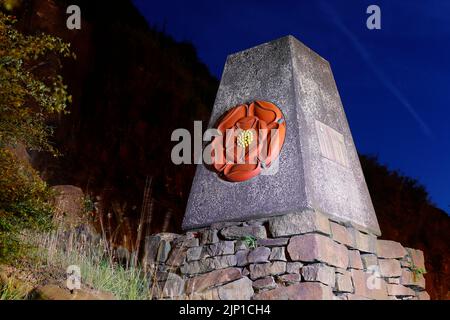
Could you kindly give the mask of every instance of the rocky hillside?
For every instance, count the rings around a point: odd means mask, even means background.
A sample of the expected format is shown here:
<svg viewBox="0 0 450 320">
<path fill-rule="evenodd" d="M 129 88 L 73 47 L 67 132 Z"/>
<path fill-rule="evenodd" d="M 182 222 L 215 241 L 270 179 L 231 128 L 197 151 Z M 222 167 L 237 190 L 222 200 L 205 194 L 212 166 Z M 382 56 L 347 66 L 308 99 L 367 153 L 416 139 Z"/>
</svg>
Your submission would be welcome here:
<svg viewBox="0 0 450 320">
<path fill-rule="evenodd" d="M 36 1 L 26 1 L 18 15 L 21 22 L 21 27 L 29 32 L 42 31 L 59 36 L 72 44 L 77 60 L 64 62 L 64 74 L 73 98 L 73 104 L 68 115 L 52 121 L 55 126 L 55 143 L 64 156 L 57 159 L 40 154 L 34 154 L 33 162 L 51 184 L 72 184 L 80 187 L 100 203 L 99 215 L 111 217 L 105 225 L 114 230 L 114 241 L 123 242 L 127 235 L 126 246 L 131 246 L 129 234 L 137 229 L 135 217 L 140 217 L 145 183 L 151 180 L 151 197 L 154 201 L 146 206 L 151 215 L 146 228 L 149 233 L 179 229 L 194 170 L 193 166 L 177 167 L 170 162 L 170 153 L 172 148 L 171 133 L 176 128 L 192 128 L 194 120 L 208 120 L 217 88 L 218 82 L 198 59 L 194 47 L 187 43 L 177 43 L 170 37 L 154 28 L 149 27 L 144 19 L 128 0 L 109 2 L 108 6 L 92 1 L 69 1 L 79 4 L 82 9 L 82 29 L 71 31 L 66 28 L 65 1 L 44 0 Z"/>
<path fill-rule="evenodd" d="M 169 36 L 148 25 L 129 0 L 108 2 L 108 7 L 98 1 L 74 0 L 69 4 L 79 4 L 82 9 L 82 29 L 71 31 L 66 28 L 66 13 L 67 1 L 47 0 L 26 0 L 15 12 L 20 21 L 19 28 L 31 33 L 42 31 L 59 36 L 71 43 L 78 60 L 64 60 L 64 75 L 74 99 L 69 114 L 59 119 L 49 119 L 56 126 L 55 141 L 63 156 L 56 159 L 40 154 L 33 154 L 33 163 L 51 184 L 75 184 L 92 196 L 99 222 L 106 228 L 111 240 L 132 248 L 139 218 L 143 207 L 147 216 L 144 227 L 147 233 L 166 231 L 179 232 L 189 190 L 194 172 L 194 166 L 176 167 L 170 161 L 170 152 L 173 145 L 169 138 L 174 128 L 192 128 L 193 120 L 207 120 L 213 104 L 218 82 L 198 59 L 194 47 L 187 43 L 177 43 Z M 384 237 L 424 251 L 427 263 L 427 287 L 432 298 L 449 299 L 450 271 L 450 240 L 449 236 L 450 220 L 447 214 L 431 205 L 425 190 L 412 180 L 390 171 L 372 158 L 361 157 L 363 167 Z M 146 181 L 151 183 L 147 200 L 143 199 Z"/>
<path fill-rule="evenodd" d="M 447 213 L 437 208 L 430 202 L 429 197 L 424 187 L 415 180 L 404 176 L 396 171 L 389 170 L 386 166 L 382 165 L 373 157 L 361 156 L 360 159 L 378 219 L 382 233 L 382 238 L 401 242 L 404 246 L 417 248 L 424 251 L 427 274 L 425 274 L 427 289 L 433 299 L 450 299 L 450 218 Z"/>
</svg>

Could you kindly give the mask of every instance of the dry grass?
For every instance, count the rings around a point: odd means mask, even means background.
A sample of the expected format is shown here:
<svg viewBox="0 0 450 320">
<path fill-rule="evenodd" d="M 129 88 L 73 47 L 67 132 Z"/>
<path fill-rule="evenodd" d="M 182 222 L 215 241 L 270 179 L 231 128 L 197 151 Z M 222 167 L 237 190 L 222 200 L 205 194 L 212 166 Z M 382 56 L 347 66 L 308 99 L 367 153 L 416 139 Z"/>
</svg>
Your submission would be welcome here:
<svg viewBox="0 0 450 320">
<path fill-rule="evenodd" d="M 84 235 L 78 235 L 73 231 L 65 231 L 61 228 L 59 228 L 49 233 L 27 234 L 24 240 L 28 242 L 35 248 L 32 255 L 36 264 L 43 264 L 49 267 L 58 268 L 65 271 L 69 266 L 74 265 L 79 267 L 81 272 L 81 279 L 82 283 L 98 290 L 111 292 L 117 299 L 132 300 L 139 300 L 150 299 L 149 289 L 150 285 L 149 276 L 143 272 L 140 266 L 133 264 L 131 260 L 120 264 L 114 256 L 112 248 L 106 240 L 101 238 L 97 239 L 89 239 Z"/>
</svg>

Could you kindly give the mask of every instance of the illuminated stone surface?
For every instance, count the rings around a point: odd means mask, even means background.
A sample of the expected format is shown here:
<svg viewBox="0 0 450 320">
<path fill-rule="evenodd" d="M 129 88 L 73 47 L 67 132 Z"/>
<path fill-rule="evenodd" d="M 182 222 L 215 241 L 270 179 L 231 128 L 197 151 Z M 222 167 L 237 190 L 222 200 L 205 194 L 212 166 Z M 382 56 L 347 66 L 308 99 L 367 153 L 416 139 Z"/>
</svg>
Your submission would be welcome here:
<svg viewBox="0 0 450 320">
<path fill-rule="evenodd" d="M 264 174 L 240 183 L 224 182 L 218 176 L 203 165 L 198 165 L 191 191 L 183 223 L 184 230 L 208 226 L 216 222 L 231 221 L 243 221 L 251 219 L 269 217 L 288 213 L 301 214 L 307 209 L 313 209 L 340 221 L 353 224 L 376 235 L 380 235 L 380 230 L 364 178 L 351 134 L 329 63 L 290 35 L 232 55 L 228 56 L 210 121 L 209 127 L 213 126 L 221 115 L 229 109 L 239 104 L 259 100 L 272 102 L 279 107 L 286 119 L 286 138 L 280 154 L 278 165 L 274 165 Z"/>
</svg>

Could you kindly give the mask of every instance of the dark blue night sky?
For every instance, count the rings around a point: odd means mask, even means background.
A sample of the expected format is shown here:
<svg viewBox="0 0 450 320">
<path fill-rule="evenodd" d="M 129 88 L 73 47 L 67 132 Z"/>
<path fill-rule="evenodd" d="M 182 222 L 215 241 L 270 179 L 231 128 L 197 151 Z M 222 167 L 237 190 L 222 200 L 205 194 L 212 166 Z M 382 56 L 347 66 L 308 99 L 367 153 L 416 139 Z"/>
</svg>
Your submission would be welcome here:
<svg viewBox="0 0 450 320">
<path fill-rule="evenodd" d="M 450 210 L 450 0 L 408 0 L 364 1 L 350 0 L 238 1 L 179 1 L 169 0 L 159 1 L 133 0 L 150 24 L 164 30 L 178 41 L 188 41 L 194 44 L 202 61 L 206 63 L 213 74 L 220 78 L 227 55 L 289 34 L 293 35 L 330 62 L 357 147 L 360 153 L 377 155 L 382 163 L 418 180 L 427 187 L 433 202 L 446 211 Z M 366 25 L 366 9 L 372 3 L 381 7 L 381 30 L 367 30 Z"/>
</svg>

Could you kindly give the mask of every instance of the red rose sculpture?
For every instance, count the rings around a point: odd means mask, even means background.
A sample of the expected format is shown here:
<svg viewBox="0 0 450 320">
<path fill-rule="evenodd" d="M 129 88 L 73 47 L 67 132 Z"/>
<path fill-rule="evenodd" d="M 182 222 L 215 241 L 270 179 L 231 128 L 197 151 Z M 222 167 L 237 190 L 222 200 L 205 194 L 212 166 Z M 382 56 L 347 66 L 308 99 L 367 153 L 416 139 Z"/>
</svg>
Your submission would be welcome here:
<svg viewBox="0 0 450 320">
<path fill-rule="evenodd" d="M 218 121 L 217 129 L 221 135 L 214 138 L 212 142 L 211 162 L 213 167 L 223 179 L 233 182 L 239 182 L 248 180 L 260 174 L 262 169 L 270 166 L 272 162 L 279 154 L 284 142 L 286 128 L 286 124 L 282 113 L 279 108 L 270 102 L 262 101 L 256 101 L 252 103 L 239 105 L 226 112 Z"/>
</svg>

